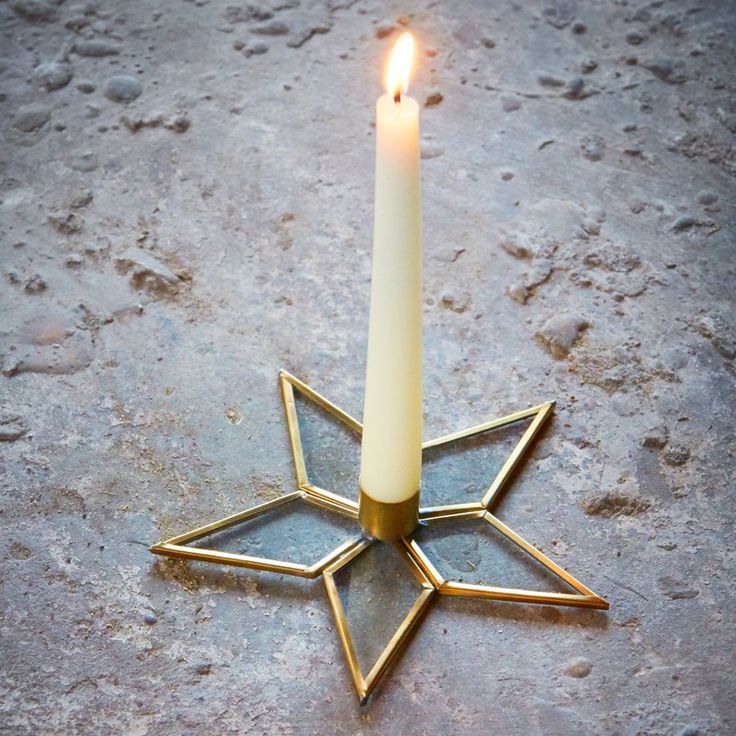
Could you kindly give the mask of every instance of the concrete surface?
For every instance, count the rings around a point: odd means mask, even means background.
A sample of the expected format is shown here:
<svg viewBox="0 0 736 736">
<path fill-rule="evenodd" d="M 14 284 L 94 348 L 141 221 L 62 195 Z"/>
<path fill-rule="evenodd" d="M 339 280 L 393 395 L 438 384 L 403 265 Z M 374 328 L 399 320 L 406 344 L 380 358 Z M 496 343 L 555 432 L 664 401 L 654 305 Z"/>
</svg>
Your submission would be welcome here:
<svg viewBox="0 0 736 736">
<path fill-rule="evenodd" d="M 732 2 L 678 1 L 405 2 L 276 0 L 252 6 L 233 0 L 94 2 L 12 0 L 0 3 L 1 254 L 0 496 L 2 509 L 2 732 L 8 734 L 568 734 L 729 734 L 736 729 L 734 606 L 734 172 L 736 14 Z M 147 544 L 294 488 L 276 376 L 283 366 L 359 417 L 361 411 L 370 264 L 374 100 L 380 92 L 380 68 L 392 38 L 405 24 L 416 32 L 423 51 L 413 89 L 422 106 L 426 242 L 425 389 L 428 437 L 555 397 L 557 416 L 499 509 L 499 516 L 612 602 L 609 614 L 445 599 L 434 608 L 388 683 L 363 710 L 352 692 L 321 584 L 152 559 Z"/>
</svg>

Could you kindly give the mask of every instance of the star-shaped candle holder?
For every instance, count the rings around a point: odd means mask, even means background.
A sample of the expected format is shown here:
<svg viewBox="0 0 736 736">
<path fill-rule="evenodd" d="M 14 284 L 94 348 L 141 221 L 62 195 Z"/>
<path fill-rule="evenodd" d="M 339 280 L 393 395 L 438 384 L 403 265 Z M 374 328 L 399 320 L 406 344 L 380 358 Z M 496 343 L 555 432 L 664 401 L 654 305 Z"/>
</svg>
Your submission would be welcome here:
<svg viewBox="0 0 736 736">
<path fill-rule="evenodd" d="M 223 564 L 313 579 L 322 576 L 348 666 L 362 705 L 402 652 L 417 625 L 438 595 L 463 596 L 512 602 L 607 609 L 609 604 L 492 514 L 502 491 L 553 411 L 553 401 L 423 443 L 425 455 L 524 422 L 529 423 L 480 500 L 419 508 L 419 526 L 414 534 L 395 543 L 382 543 L 370 537 L 358 524 L 358 502 L 315 484 L 308 473 L 298 415 L 295 391 L 360 436 L 362 424 L 301 381 L 283 370 L 279 376 L 296 473 L 296 491 L 169 539 L 150 547 L 153 554 Z M 462 574 L 440 573 L 441 564 L 431 558 L 419 539 L 431 526 L 469 521 L 474 524 L 487 525 L 570 587 L 570 592 L 548 592 L 466 582 Z M 228 552 L 191 545 L 196 541 L 297 504 L 305 503 L 355 522 L 354 534 L 315 561 L 302 563 Z M 380 592 L 385 590 L 387 596 L 401 597 L 402 617 L 396 629 Z M 364 613 L 369 603 L 377 611 L 361 623 L 350 625 L 356 609 Z M 347 582 L 348 595 L 340 595 L 340 584 Z M 374 593 L 365 592 L 372 581 Z"/>
</svg>

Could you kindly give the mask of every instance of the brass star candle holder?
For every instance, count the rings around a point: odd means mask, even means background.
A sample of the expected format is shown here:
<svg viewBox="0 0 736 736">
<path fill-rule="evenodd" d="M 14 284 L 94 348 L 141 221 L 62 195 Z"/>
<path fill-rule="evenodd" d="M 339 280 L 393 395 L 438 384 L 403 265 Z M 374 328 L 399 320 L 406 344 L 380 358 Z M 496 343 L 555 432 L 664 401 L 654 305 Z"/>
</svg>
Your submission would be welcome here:
<svg viewBox="0 0 736 736">
<path fill-rule="evenodd" d="M 414 533 L 390 544 L 411 573 L 416 589 L 406 614 L 371 667 L 362 667 L 336 578 L 346 573 L 375 545 L 382 545 L 359 525 L 359 503 L 328 489 L 322 488 L 311 481 L 307 470 L 295 397 L 295 390 L 358 435 L 363 431 L 361 423 L 294 376 L 282 371 L 279 378 L 296 473 L 296 491 L 153 545 L 150 552 L 170 557 L 228 565 L 313 579 L 322 576 L 338 634 L 360 703 L 364 704 L 405 648 L 412 633 L 439 595 L 462 596 L 512 602 L 601 609 L 608 609 L 608 603 L 497 518 L 493 512 L 502 492 L 542 428 L 552 415 L 555 402 L 549 402 L 423 443 L 423 451 L 431 451 L 527 420 L 528 425 L 484 494 L 477 501 L 424 507 L 419 509 L 419 526 Z M 425 551 L 417 537 L 431 525 L 456 523 L 468 520 L 480 525 L 488 525 L 570 587 L 575 592 L 561 593 L 512 588 L 466 582 L 458 576 L 444 576 Z M 300 564 L 288 561 L 222 551 L 191 545 L 195 541 L 266 515 L 289 505 L 303 502 L 356 522 L 354 534 L 315 562 Z M 382 578 L 380 568 L 377 572 L 379 584 L 389 585 L 389 576 Z"/>
</svg>

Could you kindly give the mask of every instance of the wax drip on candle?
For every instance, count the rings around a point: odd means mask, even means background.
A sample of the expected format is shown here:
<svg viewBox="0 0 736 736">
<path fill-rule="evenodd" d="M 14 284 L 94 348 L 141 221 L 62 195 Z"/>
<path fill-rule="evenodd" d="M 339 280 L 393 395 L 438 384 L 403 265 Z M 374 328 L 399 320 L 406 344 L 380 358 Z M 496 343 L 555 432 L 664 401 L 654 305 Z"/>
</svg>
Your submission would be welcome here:
<svg viewBox="0 0 736 736">
<path fill-rule="evenodd" d="M 399 104 L 401 100 L 401 96 L 407 92 L 414 55 L 414 40 L 411 32 L 405 32 L 397 40 L 392 50 L 389 61 L 385 80 L 387 93 L 393 97 L 394 103 Z"/>
</svg>

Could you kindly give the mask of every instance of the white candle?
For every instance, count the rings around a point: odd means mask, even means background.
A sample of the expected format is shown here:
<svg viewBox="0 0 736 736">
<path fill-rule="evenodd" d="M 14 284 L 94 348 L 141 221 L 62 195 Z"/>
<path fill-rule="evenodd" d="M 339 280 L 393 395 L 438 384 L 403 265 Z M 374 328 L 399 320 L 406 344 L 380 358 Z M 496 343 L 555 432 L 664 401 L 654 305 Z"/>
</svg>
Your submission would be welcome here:
<svg viewBox="0 0 736 736">
<path fill-rule="evenodd" d="M 399 503 L 418 493 L 421 477 L 422 411 L 422 261 L 419 129 L 419 105 L 405 94 L 412 62 L 414 42 L 411 34 L 405 33 L 398 40 L 391 54 L 386 81 L 387 93 L 377 101 L 375 199 L 371 296 L 360 479 L 362 492 L 381 503 Z"/>
</svg>

